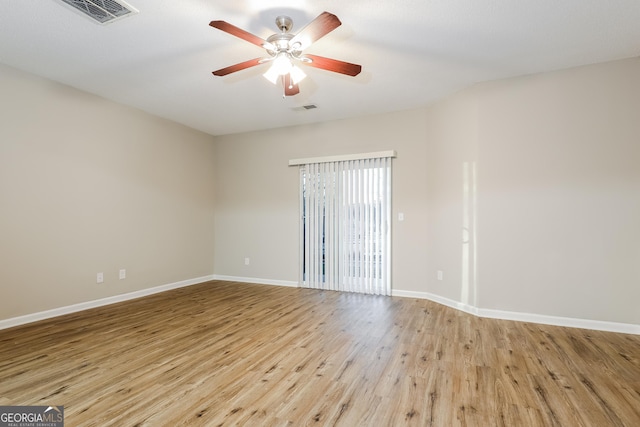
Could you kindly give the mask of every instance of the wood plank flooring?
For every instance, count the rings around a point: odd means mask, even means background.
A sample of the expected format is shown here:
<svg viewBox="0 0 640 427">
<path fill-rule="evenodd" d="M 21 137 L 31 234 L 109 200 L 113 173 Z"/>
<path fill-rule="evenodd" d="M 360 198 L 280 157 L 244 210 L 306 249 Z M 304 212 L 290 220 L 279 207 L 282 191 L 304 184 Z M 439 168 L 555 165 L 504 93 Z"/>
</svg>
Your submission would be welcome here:
<svg viewBox="0 0 640 427">
<path fill-rule="evenodd" d="M 293 288 L 215 281 L 0 331 L 0 405 L 65 405 L 65 426 L 483 426 L 640 426 L 640 336 L 478 318 L 425 300 L 373 296 Z"/>
</svg>

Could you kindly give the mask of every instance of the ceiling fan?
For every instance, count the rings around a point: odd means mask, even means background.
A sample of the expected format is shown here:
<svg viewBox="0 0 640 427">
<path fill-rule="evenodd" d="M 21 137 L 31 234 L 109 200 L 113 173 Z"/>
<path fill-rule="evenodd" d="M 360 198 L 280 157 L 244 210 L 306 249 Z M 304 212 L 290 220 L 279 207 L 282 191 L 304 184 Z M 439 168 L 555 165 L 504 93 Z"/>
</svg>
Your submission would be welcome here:
<svg viewBox="0 0 640 427">
<path fill-rule="evenodd" d="M 289 33 L 293 25 L 292 19 L 287 16 L 278 16 L 275 21 L 280 32 L 272 35 L 265 40 L 222 20 L 211 21 L 209 25 L 213 27 L 261 47 L 265 49 L 269 56 L 262 58 L 256 58 L 220 69 L 212 72 L 216 76 L 223 76 L 268 62 L 273 64 L 263 76 L 275 84 L 279 80 L 283 83 L 284 96 L 292 96 L 299 93 L 298 83 L 307 75 L 296 64 L 298 63 L 350 76 L 357 76 L 361 71 L 360 65 L 320 56 L 302 53 L 306 48 L 338 27 L 341 23 L 337 16 L 328 12 L 323 12 L 296 34 Z"/>
</svg>

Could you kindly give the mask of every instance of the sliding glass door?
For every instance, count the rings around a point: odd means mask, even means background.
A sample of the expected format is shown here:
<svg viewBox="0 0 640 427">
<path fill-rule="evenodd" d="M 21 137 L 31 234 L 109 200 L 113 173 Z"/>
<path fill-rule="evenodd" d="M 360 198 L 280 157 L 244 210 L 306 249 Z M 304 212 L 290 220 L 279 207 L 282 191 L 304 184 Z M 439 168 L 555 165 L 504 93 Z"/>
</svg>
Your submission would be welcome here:
<svg viewBox="0 0 640 427">
<path fill-rule="evenodd" d="M 309 163 L 300 167 L 301 256 L 301 272 L 300 283 L 305 287 L 386 295 L 391 295 L 390 271 L 391 167 L 391 157 L 376 158 L 331 162 Z"/>
</svg>

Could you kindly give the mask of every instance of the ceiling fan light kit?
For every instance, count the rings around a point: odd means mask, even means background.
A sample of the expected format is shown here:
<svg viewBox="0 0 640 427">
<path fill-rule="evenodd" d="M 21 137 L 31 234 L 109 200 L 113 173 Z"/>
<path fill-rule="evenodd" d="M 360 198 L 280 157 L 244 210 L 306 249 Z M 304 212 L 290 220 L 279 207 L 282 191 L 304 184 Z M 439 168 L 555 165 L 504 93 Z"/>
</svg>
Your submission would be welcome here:
<svg viewBox="0 0 640 427">
<path fill-rule="evenodd" d="M 296 63 L 305 64 L 313 67 L 351 76 L 357 76 L 361 71 L 361 66 L 339 60 L 312 55 L 303 55 L 303 50 L 341 25 L 341 21 L 334 15 L 325 11 L 296 34 L 289 33 L 294 24 L 289 16 L 278 16 L 275 21 L 280 33 L 273 34 L 265 40 L 224 21 L 211 21 L 210 26 L 242 39 L 265 49 L 269 56 L 265 58 L 256 58 L 217 70 L 212 73 L 216 76 L 223 76 L 271 61 L 271 66 L 263 75 L 266 79 L 275 84 L 278 80 L 282 81 L 285 96 L 293 96 L 300 92 L 298 85 L 306 76 L 304 72 Z"/>
</svg>

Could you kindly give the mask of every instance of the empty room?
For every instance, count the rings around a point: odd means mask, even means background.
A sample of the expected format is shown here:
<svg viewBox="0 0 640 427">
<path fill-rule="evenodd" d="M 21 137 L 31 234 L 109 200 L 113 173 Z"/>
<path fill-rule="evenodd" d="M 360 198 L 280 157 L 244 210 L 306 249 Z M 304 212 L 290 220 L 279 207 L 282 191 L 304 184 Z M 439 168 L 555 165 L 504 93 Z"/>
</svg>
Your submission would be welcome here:
<svg viewBox="0 0 640 427">
<path fill-rule="evenodd" d="M 640 2 L 627 0 L 510 1 L 274 1 L 43 0 L 0 3 L 0 425 L 101 426 L 640 426 L 640 24 Z"/>
</svg>

